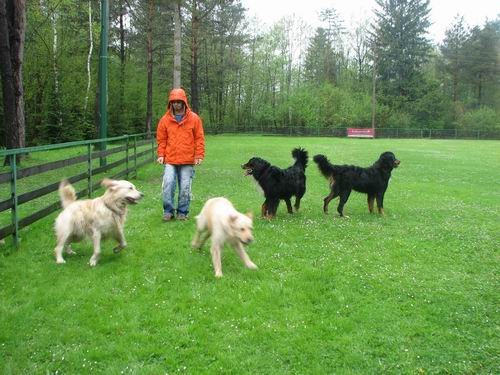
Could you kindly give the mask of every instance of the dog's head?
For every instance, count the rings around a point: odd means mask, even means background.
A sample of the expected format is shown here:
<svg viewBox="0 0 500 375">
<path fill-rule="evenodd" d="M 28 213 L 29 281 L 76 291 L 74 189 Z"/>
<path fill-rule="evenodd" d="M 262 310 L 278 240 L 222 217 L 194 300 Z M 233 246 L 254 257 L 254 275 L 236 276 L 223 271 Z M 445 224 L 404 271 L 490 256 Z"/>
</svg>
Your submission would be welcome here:
<svg viewBox="0 0 500 375">
<path fill-rule="evenodd" d="M 248 244 L 253 241 L 253 233 L 252 235 L 253 224 L 252 220 L 253 214 L 249 213 L 245 215 L 240 213 L 236 213 L 231 215 L 229 219 L 230 228 L 233 233 L 233 237 L 237 239 L 244 244 Z"/>
<path fill-rule="evenodd" d="M 249 159 L 247 163 L 241 165 L 241 168 L 245 170 L 244 176 L 259 174 L 263 172 L 266 169 L 270 167 L 270 163 L 263 159 L 258 157 L 251 157 L 253 158 Z"/>
<path fill-rule="evenodd" d="M 109 199 L 118 203 L 131 204 L 136 204 L 144 195 L 143 193 L 137 190 L 135 186 L 131 183 L 125 180 L 114 180 L 106 178 L 100 184 L 107 189 L 106 193 L 107 193 Z"/>
<path fill-rule="evenodd" d="M 378 161 L 379 165 L 384 169 L 389 170 L 391 170 L 398 167 L 401 161 L 397 159 L 394 153 L 388 151 L 381 154 Z"/>
</svg>

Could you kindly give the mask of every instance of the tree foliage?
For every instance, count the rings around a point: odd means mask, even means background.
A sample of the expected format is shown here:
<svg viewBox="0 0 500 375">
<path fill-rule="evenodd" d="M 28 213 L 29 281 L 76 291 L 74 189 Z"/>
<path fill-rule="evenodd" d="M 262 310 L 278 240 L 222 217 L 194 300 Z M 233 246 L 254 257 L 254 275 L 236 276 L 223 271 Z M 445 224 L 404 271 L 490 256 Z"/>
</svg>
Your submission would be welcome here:
<svg viewBox="0 0 500 375">
<path fill-rule="evenodd" d="M 384 100 L 396 109 L 401 109 L 407 102 L 417 100 L 419 90 L 418 86 L 422 78 L 422 66 L 427 62 L 430 52 L 431 46 L 426 34 L 430 25 L 429 16 L 429 0 L 376 0 L 379 9 L 375 10 L 376 19 L 373 28 L 373 34 L 374 52 Z"/>
<path fill-rule="evenodd" d="M 459 15 L 449 27 L 441 45 L 433 45 L 428 38 L 429 0 L 378 0 L 370 28 L 367 20 L 360 20 L 353 30 L 348 30 L 334 8 L 325 9 L 320 15 L 321 27 L 313 29 L 297 16 L 284 18 L 268 28 L 248 18 L 240 0 L 185 0 L 181 1 L 117 0 L 111 2 L 108 69 L 109 73 L 109 136 L 146 131 L 150 122 L 152 129 L 165 111 L 168 93 L 174 84 L 174 28 L 175 4 L 181 4 L 181 83 L 190 96 L 192 105 L 201 115 L 207 129 L 222 131 L 228 128 L 242 130 L 252 129 L 281 131 L 287 134 L 290 127 L 324 129 L 352 126 L 370 126 L 373 81 L 377 99 L 375 118 L 377 127 L 466 128 L 474 126 L 491 129 L 499 127 L 497 119 L 500 112 L 500 45 L 499 18 L 469 28 Z M 94 1 L 43 0 L 27 2 L 26 40 L 23 70 L 27 144 L 31 145 L 94 138 L 97 79 L 98 51 L 91 52 L 91 44 L 99 45 L 100 15 L 99 3 Z M 0 113 L 2 122 L 9 115 L 2 106 Z"/>
</svg>

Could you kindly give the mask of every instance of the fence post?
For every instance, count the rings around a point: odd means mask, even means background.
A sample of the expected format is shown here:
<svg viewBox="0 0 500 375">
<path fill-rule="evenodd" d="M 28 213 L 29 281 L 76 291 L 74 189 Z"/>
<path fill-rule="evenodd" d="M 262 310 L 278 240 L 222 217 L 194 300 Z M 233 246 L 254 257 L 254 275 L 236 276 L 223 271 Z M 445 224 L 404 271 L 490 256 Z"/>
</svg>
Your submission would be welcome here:
<svg viewBox="0 0 500 375">
<path fill-rule="evenodd" d="M 16 247 L 18 246 L 19 242 L 19 237 L 18 232 L 19 232 L 18 209 L 17 182 L 17 172 L 16 155 L 11 153 L 10 158 L 10 162 L 12 174 L 11 183 L 11 196 L 13 205 L 11 210 L 11 214 L 12 224 L 14 225 L 13 242 Z"/>
<path fill-rule="evenodd" d="M 151 138 L 151 144 L 152 158 L 152 162 L 155 162 L 155 139 L 152 135 Z"/>
<path fill-rule="evenodd" d="M 126 138 L 126 175 L 127 181 L 129 178 L 129 135 L 127 135 Z"/>
<path fill-rule="evenodd" d="M 137 178 L 137 136 L 134 136 L 134 174 Z"/>
<path fill-rule="evenodd" d="M 88 161 L 87 159 L 88 166 L 88 170 L 87 174 L 88 174 L 87 178 L 88 188 L 88 197 L 91 198 L 92 194 L 92 146 L 93 145 L 89 144 L 87 146 L 87 153 Z"/>
</svg>

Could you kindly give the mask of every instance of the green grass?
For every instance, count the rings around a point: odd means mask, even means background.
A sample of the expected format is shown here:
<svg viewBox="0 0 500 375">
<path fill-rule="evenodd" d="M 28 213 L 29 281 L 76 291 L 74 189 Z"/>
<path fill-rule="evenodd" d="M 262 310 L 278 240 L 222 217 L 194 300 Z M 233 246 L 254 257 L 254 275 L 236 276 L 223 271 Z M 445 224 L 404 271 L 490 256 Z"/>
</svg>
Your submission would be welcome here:
<svg viewBox="0 0 500 375">
<path fill-rule="evenodd" d="M 90 373 L 122 374 L 360 374 L 371 373 L 418 374 L 422 373 L 491 374 L 500 372 L 498 247 L 500 243 L 500 143 L 492 141 L 379 140 L 238 136 L 211 136 L 207 138 L 207 161 L 197 169 L 193 187 L 192 218 L 186 222 L 163 223 L 160 191 L 162 167 L 153 165 L 142 168 L 134 182 L 146 195 L 142 203 L 131 208 L 125 232 L 130 246 L 118 255 L 112 254 L 112 242 L 104 243 L 102 259 L 96 269 L 88 266 L 92 246 L 87 242 L 74 246 L 78 254 L 66 257 L 66 265 L 56 265 L 53 258 L 54 238 L 52 228 L 55 214 L 22 231 L 20 249 L 12 250 L 7 243 L 0 249 L 9 256 L 0 257 L 0 374 Z M 283 168 L 291 164 L 291 148 L 304 146 L 311 154 L 324 153 L 335 163 L 370 165 L 382 151 L 393 150 L 402 163 L 394 172 L 385 200 L 385 218 L 368 214 L 365 196 L 353 192 L 345 208 L 348 220 L 334 215 L 337 200 L 331 203 L 329 216 L 322 213 L 322 199 L 328 192 L 328 184 L 311 161 L 307 171 L 307 190 L 300 213 L 289 216 L 282 202 L 276 219 L 270 222 L 257 218 L 254 223 L 256 242 L 249 247 L 249 255 L 260 268 L 256 273 L 245 269 L 230 248 L 223 253 L 223 279 L 215 280 L 207 246 L 200 252 L 189 249 L 195 223 L 193 217 L 209 197 L 227 196 L 239 210 L 259 213 L 262 200 L 251 178 L 245 178 L 239 165 L 256 154 Z"/>
</svg>

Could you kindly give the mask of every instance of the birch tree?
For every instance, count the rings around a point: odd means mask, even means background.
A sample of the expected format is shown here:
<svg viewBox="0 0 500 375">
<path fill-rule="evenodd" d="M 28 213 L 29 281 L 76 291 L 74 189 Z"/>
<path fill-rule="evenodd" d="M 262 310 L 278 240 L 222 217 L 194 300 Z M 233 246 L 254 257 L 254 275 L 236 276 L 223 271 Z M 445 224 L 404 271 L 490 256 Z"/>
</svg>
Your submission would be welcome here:
<svg viewBox="0 0 500 375">
<path fill-rule="evenodd" d="M 52 53 L 52 63 L 54 78 L 54 98 L 57 104 L 56 113 L 57 111 L 57 120 L 58 128 L 62 129 L 63 122 L 60 101 L 61 94 L 60 93 L 59 77 L 58 56 L 58 33 L 57 26 L 58 16 L 57 9 L 53 8 L 50 16 L 53 34 Z"/>
<path fill-rule="evenodd" d="M 91 60 L 93 49 L 93 43 L 92 20 L 92 11 L 91 0 L 88 0 L 88 11 L 89 33 L 89 50 L 87 58 L 87 85 L 85 98 L 84 105 L 84 114 L 86 113 L 87 109 L 90 92 L 91 82 Z"/>
</svg>

